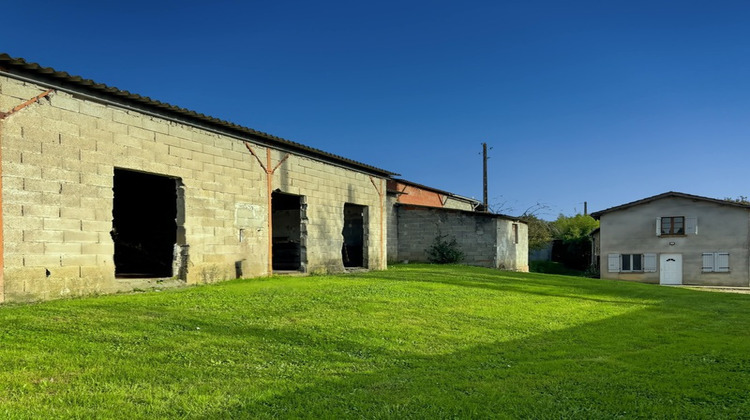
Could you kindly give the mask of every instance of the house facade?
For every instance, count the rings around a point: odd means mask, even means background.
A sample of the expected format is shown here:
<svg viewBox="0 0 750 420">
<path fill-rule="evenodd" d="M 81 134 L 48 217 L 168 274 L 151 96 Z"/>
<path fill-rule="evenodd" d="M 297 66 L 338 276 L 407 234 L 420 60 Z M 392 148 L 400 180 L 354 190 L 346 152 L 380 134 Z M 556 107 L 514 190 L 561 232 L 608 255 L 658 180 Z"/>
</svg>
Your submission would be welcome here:
<svg viewBox="0 0 750 420">
<path fill-rule="evenodd" d="M 287 271 L 307 273 L 344 271 L 347 267 L 386 268 L 386 181 L 394 173 L 300 144 L 5 55 L 0 55 L 0 128 L 2 189 L 0 233 L 0 301 L 24 301 L 131 290 L 156 285 L 208 283 L 231 278 L 258 276 Z"/>
<path fill-rule="evenodd" d="M 599 256 L 601 278 L 627 280 L 670 285 L 739 286 L 750 286 L 750 206 L 733 202 L 675 192 L 661 194 L 593 213 L 592 216 L 600 220 L 600 227 L 595 236 L 595 251 Z"/>
</svg>

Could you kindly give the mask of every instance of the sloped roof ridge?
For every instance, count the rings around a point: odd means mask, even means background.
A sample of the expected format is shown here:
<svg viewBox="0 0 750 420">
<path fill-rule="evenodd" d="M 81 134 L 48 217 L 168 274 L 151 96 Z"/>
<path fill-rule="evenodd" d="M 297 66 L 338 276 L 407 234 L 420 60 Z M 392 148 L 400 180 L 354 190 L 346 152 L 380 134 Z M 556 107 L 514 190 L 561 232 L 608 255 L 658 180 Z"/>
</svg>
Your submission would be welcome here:
<svg viewBox="0 0 750 420">
<path fill-rule="evenodd" d="M 674 191 L 669 191 L 660 194 L 612 207 L 599 211 L 591 213 L 592 217 L 597 218 L 606 213 L 626 209 L 637 205 L 649 203 L 664 198 L 675 197 L 710 202 L 717 204 L 750 209 L 750 205 L 735 202 L 726 200 L 712 198 L 690 194 Z"/>
<path fill-rule="evenodd" d="M 234 123 L 144 96 L 78 76 L 54 69 L 50 67 L 45 67 L 33 62 L 28 62 L 22 58 L 15 58 L 5 53 L 0 53 L 0 70 L 13 74 L 16 72 L 33 75 L 50 80 L 46 83 L 56 82 L 83 89 L 107 97 L 115 97 L 114 101 L 126 102 L 191 119 L 200 122 L 208 124 L 220 129 L 233 131 L 242 137 L 253 137 L 272 145 L 274 144 L 307 153 L 331 161 L 390 177 L 399 174 L 328 152 Z"/>
<path fill-rule="evenodd" d="M 453 197 L 467 201 L 475 202 L 480 204 L 480 201 L 475 199 L 450 192 L 421 184 L 414 182 L 401 178 L 393 178 L 393 182 L 394 181 L 405 184 L 432 191 L 436 193 Z"/>
</svg>

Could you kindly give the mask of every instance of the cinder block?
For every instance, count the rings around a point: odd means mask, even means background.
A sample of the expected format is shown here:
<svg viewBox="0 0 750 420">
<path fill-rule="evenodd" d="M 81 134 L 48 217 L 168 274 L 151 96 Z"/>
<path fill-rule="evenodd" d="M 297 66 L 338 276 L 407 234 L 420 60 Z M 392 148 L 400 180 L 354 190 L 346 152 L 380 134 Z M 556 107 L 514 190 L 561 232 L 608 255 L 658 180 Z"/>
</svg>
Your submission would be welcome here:
<svg viewBox="0 0 750 420">
<path fill-rule="evenodd" d="M 111 220 L 107 221 L 81 221 L 82 230 L 86 232 L 104 232 L 109 233 L 113 228 Z"/>
<path fill-rule="evenodd" d="M 30 255 L 24 258 L 24 265 L 27 267 L 59 267 L 62 265 L 61 262 L 62 257 L 59 255 Z"/>
<path fill-rule="evenodd" d="M 99 242 L 99 236 L 98 232 L 74 231 L 63 231 L 63 235 L 62 238 L 64 242 L 87 243 L 95 243 Z"/>
<path fill-rule="evenodd" d="M 13 230 L 39 230 L 43 229 L 44 223 L 42 217 L 34 216 L 18 216 L 5 214 L 4 219 L 4 223 L 7 227 L 5 228 L 6 232 Z"/>
<path fill-rule="evenodd" d="M 142 121 L 143 128 L 154 132 L 164 134 L 168 134 L 169 123 L 165 120 L 157 119 L 153 117 L 144 117 Z"/>
<path fill-rule="evenodd" d="M 44 245 L 44 253 L 47 254 L 63 255 L 68 254 L 81 254 L 81 244 L 72 242 L 64 243 L 46 242 Z"/>
<path fill-rule="evenodd" d="M 180 139 L 180 147 L 184 149 L 190 150 L 196 152 L 202 152 L 203 148 L 203 144 L 189 138 L 184 138 L 184 137 Z"/>
<path fill-rule="evenodd" d="M 23 233 L 23 240 L 26 242 L 63 242 L 63 231 L 43 230 L 24 230 Z"/>
<path fill-rule="evenodd" d="M 48 218 L 43 219 L 43 229 L 46 230 L 81 230 L 82 223 L 80 220 L 76 219 Z"/>
<path fill-rule="evenodd" d="M 97 254 L 110 255 L 108 256 L 114 255 L 114 243 L 110 241 L 110 243 L 85 243 L 81 244 L 81 253 L 86 254 L 99 255 Z"/>
<path fill-rule="evenodd" d="M 60 218 L 67 218 L 83 220 L 96 220 L 96 214 L 94 208 L 82 207 L 62 207 L 60 210 Z"/>
<path fill-rule="evenodd" d="M 42 175 L 41 166 L 31 163 L 23 163 L 9 162 L 5 161 L 3 164 L 3 177 L 15 176 L 30 179 L 41 179 Z M 5 158 L 4 154 L 3 158 Z"/>
<path fill-rule="evenodd" d="M 142 148 L 144 141 L 142 138 L 135 137 L 129 134 L 114 134 L 114 143 L 120 146 L 135 148 Z M 129 127 L 129 131 L 133 130 L 138 127 Z"/>
<path fill-rule="evenodd" d="M 193 158 L 193 152 L 184 148 L 176 146 L 170 146 L 169 149 L 169 154 L 183 159 L 187 159 L 192 160 Z"/>
<path fill-rule="evenodd" d="M 24 189 L 28 191 L 52 192 L 60 194 L 61 190 L 61 183 L 56 181 L 51 181 L 40 179 L 27 179 L 24 183 Z"/>
<path fill-rule="evenodd" d="M 41 254 L 43 254 L 44 250 L 44 244 L 41 242 L 25 242 L 21 241 L 19 242 L 6 242 L 4 246 L 4 250 L 6 254 L 18 254 L 26 256 Z"/>
<path fill-rule="evenodd" d="M 79 104 L 79 110 L 82 114 L 98 118 L 108 119 L 112 120 L 112 110 L 105 105 L 89 101 L 83 100 Z"/>
<path fill-rule="evenodd" d="M 0 84 L 0 92 L 4 95 L 11 96 L 21 100 L 19 104 L 37 96 L 47 90 L 36 85 L 18 81 L 12 79 L 4 78 L 2 84 Z"/>
<path fill-rule="evenodd" d="M 120 134 L 127 134 L 128 130 L 128 125 L 126 124 L 107 119 L 97 119 L 96 122 L 96 128 L 113 133 Z"/>
<path fill-rule="evenodd" d="M 17 190 L 13 190 L 6 190 L 4 194 L 4 202 L 12 204 L 20 204 L 25 206 L 22 210 L 22 215 L 27 206 L 43 205 L 43 193 L 33 191 Z"/>
<path fill-rule="evenodd" d="M 66 93 L 57 91 L 55 94 L 51 96 L 50 101 L 51 105 L 58 108 L 70 111 L 77 113 L 80 112 L 80 100 L 74 98 L 70 95 Z"/>
<path fill-rule="evenodd" d="M 138 127 L 132 126 L 128 126 L 128 135 L 132 137 L 149 141 L 155 141 L 155 132 Z"/>
<path fill-rule="evenodd" d="M 72 254 L 68 255 L 61 255 L 61 266 L 92 266 L 97 265 L 98 261 L 96 255 L 79 255 Z"/>
<path fill-rule="evenodd" d="M 130 113 L 130 111 L 124 111 L 119 109 L 113 108 L 112 119 L 114 122 L 123 124 L 126 126 L 130 126 L 141 127 L 143 119 L 142 117 L 134 113 Z"/>
</svg>

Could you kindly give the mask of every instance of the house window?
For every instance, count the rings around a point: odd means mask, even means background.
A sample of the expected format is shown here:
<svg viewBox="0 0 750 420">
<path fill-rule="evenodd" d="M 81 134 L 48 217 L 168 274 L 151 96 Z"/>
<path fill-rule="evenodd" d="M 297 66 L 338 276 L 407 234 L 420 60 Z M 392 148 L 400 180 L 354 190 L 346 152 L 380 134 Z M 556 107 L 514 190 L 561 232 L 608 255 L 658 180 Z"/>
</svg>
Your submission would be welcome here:
<svg viewBox="0 0 750 420">
<path fill-rule="evenodd" d="M 514 243 L 517 244 L 519 243 L 519 239 L 518 224 L 514 224 L 512 225 L 513 227 Z"/>
<path fill-rule="evenodd" d="M 608 272 L 656 272 L 657 264 L 657 255 L 653 253 L 647 253 L 643 254 L 608 254 Z"/>
<path fill-rule="evenodd" d="M 661 217 L 661 235 L 685 235 L 685 219 L 682 215 L 678 217 Z"/>
<path fill-rule="evenodd" d="M 714 252 L 712 253 L 702 253 L 702 272 L 730 272 L 729 259 L 729 252 Z"/>
<path fill-rule="evenodd" d="M 621 254 L 621 272 L 626 272 L 643 271 L 642 260 L 642 254 Z"/>
</svg>

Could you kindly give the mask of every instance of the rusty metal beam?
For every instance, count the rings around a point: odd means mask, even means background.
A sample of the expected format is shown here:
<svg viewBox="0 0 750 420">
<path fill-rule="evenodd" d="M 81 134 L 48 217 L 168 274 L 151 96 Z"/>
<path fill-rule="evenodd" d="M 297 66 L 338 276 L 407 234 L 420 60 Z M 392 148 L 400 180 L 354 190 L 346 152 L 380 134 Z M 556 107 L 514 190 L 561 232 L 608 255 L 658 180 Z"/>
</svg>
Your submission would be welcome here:
<svg viewBox="0 0 750 420">
<path fill-rule="evenodd" d="M 268 242 L 268 254 L 267 269 L 269 277 L 273 272 L 273 235 L 273 227 L 272 220 L 273 216 L 272 207 L 272 177 L 276 170 L 291 156 L 288 152 L 273 169 L 269 169 L 272 163 L 271 158 L 271 149 L 266 146 L 266 163 L 264 164 L 257 154 L 253 150 L 246 141 L 245 145 L 248 150 L 256 159 L 266 175 L 267 193 L 267 220 Z"/>
<path fill-rule="evenodd" d="M 4 119 L 13 114 L 37 102 L 41 99 L 49 95 L 54 92 L 54 89 L 50 89 L 34 97 L 15 107 L 7 112 L 0 112 L 0 119 Z"/>
<path fill-rule="evenodd" d="M 380 203 L 380 264 L 382 269 L 385 261 L 384 258 L 385 239 L 384 234 L 384 211 L 385 203 L 383 191 L 384 187 L 382 183 L 383 180 L 381 178 L 381 186 L 376 185 L 374 178 L 370 176 L 370 180 L 378 194 Z"/>
</svg>

